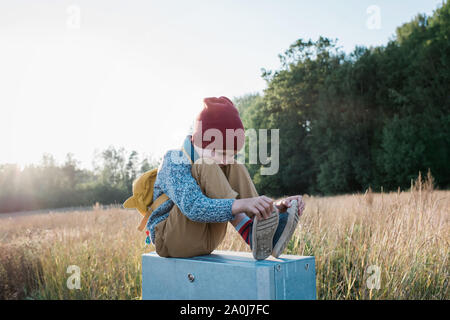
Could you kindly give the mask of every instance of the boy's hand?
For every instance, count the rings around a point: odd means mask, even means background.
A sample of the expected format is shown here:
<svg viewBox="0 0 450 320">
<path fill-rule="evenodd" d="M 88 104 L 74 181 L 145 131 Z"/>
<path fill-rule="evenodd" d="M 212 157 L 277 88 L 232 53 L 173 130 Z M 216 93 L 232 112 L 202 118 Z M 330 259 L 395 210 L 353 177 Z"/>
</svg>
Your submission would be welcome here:
<svg viewBox="0 0 450 320">
<path fill-rule="evenodd" d="M 232 209 L 232 213 L 235 214 L 239 213 L 244 212 L 251 215 L 256 215 L 260 219 L 266 219 L 270 217 L 273 210 L 273 201 L 271 198 L 264 196 L 259 196 L 257 197 L 241 199 L 238 199 L 233 202 Z"/>
<path fill-rule="evenodd" d="M 291 196 L 280 200 L 275 203 L 276 208 L 281 212 L 285 212 L 291 205 L 291 201 L 293 200 L 297 200 L 298 206 L 298 213 L 299 217 L 302 215 L 305 207 L 305 204 L 302 199 L 302 196 L 298 195 L 294 196 Z"/>
</svg>

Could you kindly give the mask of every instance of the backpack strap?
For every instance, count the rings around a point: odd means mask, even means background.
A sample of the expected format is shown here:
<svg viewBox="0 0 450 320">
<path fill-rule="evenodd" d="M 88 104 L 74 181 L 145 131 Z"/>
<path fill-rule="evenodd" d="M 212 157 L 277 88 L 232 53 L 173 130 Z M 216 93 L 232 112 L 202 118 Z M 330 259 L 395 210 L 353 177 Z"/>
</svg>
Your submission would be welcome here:
<svg viewBox="0 0 450 320">
<path fill-rule="evenodd" d="M 145 215 L 142 219 L 138 227 L 138 228 L 139 231 L 143 231 L 147 222 L 152 212 L 155 210 L 166 201 L 170 198 L 165 194 L 163 193 L 155 200 L 147 211 Z"/>
</svg>

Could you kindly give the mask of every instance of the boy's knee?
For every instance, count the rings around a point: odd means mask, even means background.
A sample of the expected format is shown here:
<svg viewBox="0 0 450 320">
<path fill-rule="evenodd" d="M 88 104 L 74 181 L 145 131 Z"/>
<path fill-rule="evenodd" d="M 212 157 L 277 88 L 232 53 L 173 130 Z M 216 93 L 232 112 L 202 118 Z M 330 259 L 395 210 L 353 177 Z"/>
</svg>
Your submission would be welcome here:
<svg viewBox="0 0 450 320">
<path fill-rule="evenodd" d="M 221 174 L 223 174 L 218 164 L 214 163 L 203 163 L 199 162 L 201 163 L 194 163 L 192 166 L 192 174 L 194 178 L 198 181 L 203 178 L 210 179 L 218 178 Z"/>
<path fill-rule="evenodd" d="M 228 166 L 227 170 L 227 177 L 231 187 L 238 192 L 241 198 L 249 198 L 258 196 L 258 193 L 255 187 L 251 177 L 245 165 L 244 164 L 236 163 L 237 164 L 232 164 Z"/>
<path fill-rule="evenodd" d="M 194 163 L 192 166 L 192 175 L 199 185 L 205 195 L 211 198 L 234 198 L 239 194 L 233 190 L 225 174 L 222 170 L 218 164 L 214 163 L 211 164 L 207 163 Z"/>
<path fill-rule="evenodd" d="M 227 183 L 226 177 L 221 169 L 218 164 L 214 163 L 211 164 L 207 163 L 193 163 L 191 171 L 192 175 L 196 180 L 200 186 L 204 186 L 213 182 L 218 184 L 222 184 Z"/>
<path fill-rule="evenodd" d="M 237 173 L 238 174 L 248 175 L 249 174 L 247 169 L 245 165 L 241 163 L 234 163 L 236 164 L 229 165 L 230 169 L 230 171 L 233 171 Z"/>
</svg>

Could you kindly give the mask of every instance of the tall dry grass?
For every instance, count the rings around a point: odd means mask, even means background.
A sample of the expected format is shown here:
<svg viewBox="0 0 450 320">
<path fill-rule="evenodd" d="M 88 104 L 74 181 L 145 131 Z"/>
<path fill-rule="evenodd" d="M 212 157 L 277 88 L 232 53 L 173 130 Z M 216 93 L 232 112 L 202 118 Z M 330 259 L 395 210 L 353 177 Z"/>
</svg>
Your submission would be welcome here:
<svg viewBox="0 0 450 320">
<path fill-rule="evenodd" d="M 285 253 L 300 255 L 312 255 L 316 257 L 317 293 L 318 299 L 448 299 L 450 191 L 438 191 L 433 189 L 432 177 L 428 176 L 426 180 L 419 177 L 408 192 L 384 193 L 374 193 L 369 189 L 365 194 L 331 197 L 306 197 L 306 211 Z M 89 212 L 55 213 L 9 218 L 0 218 L 0 299 L 139 299 L 141 290 L 141 253 L 154 250 L 152 246 L 144 246 L 144 235 L 135 230 L 140 215 L 120 209 L 101 210 L 97 209 Z M 250 251 L 233 228 L 229 226 L 227 236 L 218 249 L 223 250 Z M 66 282 L 70 275 L 66 272 L 69 265 L 78 265 L 81 271 L 81 289 L 72 290 L 67 289 Z M 372 274 L 366 269 L 373 265 L 378 266 L 380 273 L 380 289 L 368 289 L 367 282 Z"/>
<path fill-rule="evenodd" d="M 37 299 L 139 299 L 141 292 L 141 254 L 151 248 L 145 246 L 143 234 L 135 230 L 139 219 L 138 215 L 121 209 L 97 210 L 92 211 L 63 213 L 52 213 L 0 219 L 0 299 L 22 298 Z M 79 266 L 81 273 L 81 289 L 72 291 L 67 288 L 66 281 L 71 274 L 66 271 L 70 265 Z"/>
</svg>

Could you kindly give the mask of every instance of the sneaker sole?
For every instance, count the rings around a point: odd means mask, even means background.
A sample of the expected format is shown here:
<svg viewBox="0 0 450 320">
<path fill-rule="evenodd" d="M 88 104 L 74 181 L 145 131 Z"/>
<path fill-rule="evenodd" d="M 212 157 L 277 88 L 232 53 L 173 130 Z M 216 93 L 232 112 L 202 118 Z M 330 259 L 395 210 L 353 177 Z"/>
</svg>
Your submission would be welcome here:
<svg viewBox="0 0 450 320">
<path fill-rule="evenodd" d="M 273 248 L 273 237 L 277 228 L 278 224 L 278 214 L 275 210 L 269 218 L 264 220 L 260 220 L 255 217 L 254 222 L 252 228 L 252 249 L 253 257 L 257 260 L 261 260 L 265 259 L 271 255 Z"/>
<path fill-rule="evenodd" d="M 272 252 L 272 256 L 276 258 L 280 256 L 287 246 L 297 226 L 299 220 L 298 211 L 298 204 L 296 199 L 291 202 L 291 207 L 287 209 L 288 214 L 289 214 L 287 223 L 277 243 L 274 247 Z"/>
</svg>

